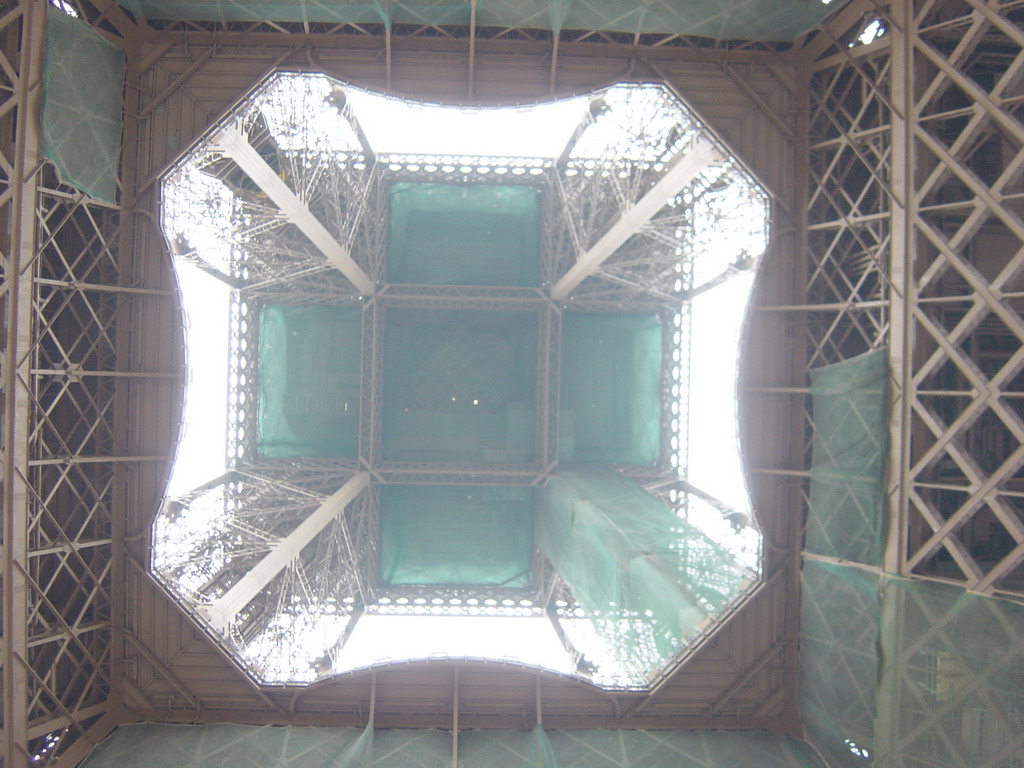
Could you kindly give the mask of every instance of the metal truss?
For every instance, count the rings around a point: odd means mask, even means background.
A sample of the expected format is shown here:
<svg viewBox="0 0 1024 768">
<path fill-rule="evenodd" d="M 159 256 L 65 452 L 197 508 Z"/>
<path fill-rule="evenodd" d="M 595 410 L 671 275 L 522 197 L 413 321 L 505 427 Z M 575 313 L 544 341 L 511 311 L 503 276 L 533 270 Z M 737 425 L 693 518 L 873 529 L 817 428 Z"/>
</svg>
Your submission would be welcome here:
<svg viewBox="0 0 1024 768">
<path fill-rule="evenodd" d="M 296 467 L 289 470 L 245 470 L 233 472 L 165 506 L 152 535 L 161 542 L 154 555 L 153 571 L 196 617 L 211 624 L 211 635 L 226 640 L 231 648 L 258 675 L 273 680 L 302 673 L 302 659 L 290 660 L 297 668 L 279 669 L 278 646 L 296 641 L 291 634 L 317 630 L 307 620 L 311 617 L 346 624 L 369 600 L 377 514 L 375 495 L 364 491 L 368 480 L 366 473 L 329 472 Z M 259 583 L 245 591 L 255 572 L 264 573 Z M 206 537 L 195 536 L 196 526 L 208 526 Z M 229 535 L 233 545 L 227 550 L 223 544 L 225 535 Z M 351 486 L 352 490 L 342 498 L 338 495 Z"/>
<path fill-rule="evenodd" d="M 3 466 L 3 748 L 2 765 L 14 768 L 42 763 L 67 752 L 75 742 L 93 744 L 116 724 L 109 698 L 115 686 L 112 673 L 115 614 L 114 558 L 116 477 L 121 468 L 147 459 L 122 453 L 123 445 L 116 433 L 116 394 L 134 379 L 159 380 L 179 373 L 156 370 L 130 371 L 123 367 L 118 326 L 128 306 L 145 294 L 120 281 L 120 211 L 115 207 L 96 203 L 58 183 L 51 168 L 41 164 L 38 119 L 42 77 L 44 2 L 23 2 L 5 10 L 0 19 L 0 61 L 4 73 L 0 194 L 0 249 L 3 253 L 0 304 L 4 318 L 2 391 L 5 417 L 0 425 L 0 448 Z"/>
<path fill-rule="evenodd" d="M 885 567 L 892 572 L 952 580 L 978 592 L 1024 597 L 1024 489 L 1022 477 L 1024 428 L 1018 395 L 1024 363 L 1024 331 L 1021 276 L 1024 271 L 1024 148 L 1019 85 L 1024 57 L 1024 35 L 1011 10 L 975 0 L 952 3 L 856 3 L 844 11 L 846 28 L 831 25 L 807 45 L 817 58 L 811 63 L 810 174 L 807 305 L 761 309 L 796 313 L 807 322 L 809 367 L 816 367 L 886 345 L 890 349 L 891 441 L 888 490 L 890 521 Z M 886 36 L 866 44 L 857 40 L 865 22 L 879 19 Z"/>
<path fill-rule="evenodd" d="M 4 347 L 4 453 L 3 626 L 4 766 L 21 766 L 48 744 L 71 765 L 115 723 L 135 715 L 116 711 L 123 701 L 142 712 L 147 699 L 163 702 L 162 694 L 133 691 L 134 667 L 152 664 L 175 692 L 165 700 L 189 705 L 188 718 L 199 718 L 208 694 L 192 693 L 203 684 L 181 678 L 178 652 L 146 649 L 152 638 L 141 639 L 143 621 L 124 611 L 147 598 L 124 594 L 133 588 L 124 570 L 145 568 L 130 552 L 140 553 L 154 487 L 168 459 L 152 424 L 140 424 L 153 403 L 174 402 L 163 391 L 175 389 L 182 373 L 170 361 L 147 350 L 145 328 L 170 325 L 152 306 L 172 306 L 174 292 L 165 290 L 152 265 L 157 248 L 143 216 L 119 231 L 119 211 L 95 204 L 38 176 L 33 130 L 14 130 L 33 92 L 32 80 L 15 77 L 41 48 L 21 47 L 18 26 L 27 9 L 43 3 L 25 0 L 0 18 L 0 46 L 4 59 L 0 120 L 4 161 L 0 162 L 3 270 L 0 306 L 5 314 L 7 338 L 17 341 Z M 263 39 L 295 37 L 293 54 L 314 41 L 313 57 L 336 46 L 341 35 L 386 39 L 387 84 L 391 85 L 391 37 L 402 37 L 421 42 L 483 40 L 545 51 L 552 93 L 565 91 L 561 51 L 590 47 L 595 61 L 626 41 L 643 47 L 643 57 L 674 49 L 694 54 L 685 61 L 763 61 L 780 47 L 761 43 L 719 43 L 678 35 L 624 35 L 596 31 L 480 30 L 424 27 L 378 29 L 309 25 L 176 23 L 165 25 L 136 24 L 115 3 L 104 0 L 71 0 L 83 16 L 108 36 L 163 34 L 160 43 L 131 42 L 132 51 L 144 53 L 143 63 L 130 57 L 130 86 L 126 96 L 126 150 L 121 177 L 126 210 L 141 214 L 156 210 L 152 191 L 169 138 L 149 129 L 161 104 L 177 114 L 177 107 L 164 100 L 180 91 L 206 62 L 218 63 L 226 47 L 197 54 L 195 65 L 162 81 L 146 73 L 159 56 L 156 45 L 171 45 L 175 34 L 199 47 L 215 40 L 260 45 Z M 287 303 L 299 293 L 303 303 L 332 300 L 342 282 L 323 289 L 327 271 L 291 275 L 280 290 L 272 284 L 243 288 L 233 309 L 234 318 L 251 317 L 260 304 Z M 355 462 L 303 461 L 302 476 L 288 476 L 299 486 L 325 487 L 357 469 Z M 279 603 L 290 595 L 319 595 L 328 585 L 311 583 L 307 568 L 293 567 L 274 586 Z M 258 459 L 243 451 L 234 458 L 252 462 L 245 471 L 280 482 L 297 469 L 284 460 Z M 366 241 L 352 248 L 363 269 L 380 283 L 382 244 Z M 23 217 L 52 216 L 54 236 L 39 234 L 40 243 L 50 238 L 50 251 L 27 242 Z M 364 507 L 354 511 L 368 527 L 357 534 L 375 542 L 372 487 L 362 498 Z M 326 549 L 310 556 L 331 558 L 345 546 L 345 531 L 339 528 L 323 538 Z M 29 615 L 50 623 L 50 632 L 19 637 L 17 629 Z M 252 698 L 274 718 L 288 708 L 252 686 Z M 54 345 L 36 365 L 37 330 L 52 328 Z M 181 117 L 184 139 L 220 107 L 201 117 Z M 26 666 L 29 642 L 56 649 Z M 67 451 L 63 446 L 36 450 L 44 438 L 59 446 L 49 429 L 61 437 L 70 423 Z M 140 133 L 157 148 L 150 157 L 133 142 Z M 24 564 L 33 556 L 47 564 L 33 576 Z M 466 94 L 471 100 L 477 90 L 470 62 Z M 40 544 L 11 534 L 31 527 Z M 18 384 L 21 400 L 8 396 L 10 379 Z M 362 350 L 372 358 L 376 342 L 371 337 Z M 10 706 L 31 697 L 34 710 Z M 106 356 L 107 336 L 114 341 L 115 355 Z M 193 636 L 188 646 L 193 651 L 204 641 Z M 759 716 L 750 722 L 770 723 L 772 715 Z M 35 186 L 46 187 L 37 207 Z M 257 200 L 252 209 L 265 210 L 265 201 Z M 546 406 L 549 421 L 558 407 Z M 367 432 L 376 420 L 369 418 L 363 425 Z M 104 274 L 87 271 L 98 263 Z M 41 574 L 60 573 L 52 582 Z M 105 233 L 94 239 L 89 227 Z M 48 673 L 54 659 L 60 672 Z M 28 284 L 17 276 L 33 274 Z M 67 251 L 64 264 L 56 249 Z M 629 58 L 616 52 L 624 67 Z M 546 374 L 557 377 L 556 364 Z M 38 391 L 46 396 L 30 403 Z"/>
<path fill-rule="evenodd" d="M 931 574 L 956 579 L 977 592 L 1024 594 L 1024 420 L 1019 398 L 1024 364 L 1024 328 L 1022 295 L 1024 267 L 1024 124 L 1019 85 L 1024 69 L 1024 32 L 1010 11 L 974 0 L 901 16 L 893 8 L 893 61 L 904 81 L 917 87 L 893 95 L 901 113 L 911 117 L 894 131 L 893 157 L 905 163 L 895 179 L 903 184 L 894 213 L 906 228 L 906 267 L 895 275 L 894 312 L 904 324 L 893 368 L 901 390 L 896 421 L 906 441 L 890 467 L 899 490 L 891 499 L 905 527 L 889 553 L 902 572 Z"/>
<path fill-rule="evenodd" d="M 318 38 L 327 41 L 338 37 L 367 38 L 381 45 L 385 74 L 384 86 L 386 91 L 392 91 L 395 41 L 400 45 L 409 41 L 456 41 L 467 45 L 469 53 L 465 91 L 466 101 L 472 101 L 478 94 L 476 74 L 477 43 L 506 43 L 540 46 L 547 64 L 548 93 L 554 95 L 558 86 L 560 58 L 566 46 L 577 49 L 583 46 L 592 46 L 596 49 L 626 46 L 651 50 L 677 50 L 736 59 L 752 55 L 774 54 L 787 49 L 789 44 L 746 40 L 719 40 L 677 33 L 633 33 L 602 30 L 554 30 L 523 27 L 499 27 L 479 26 L 473 22 L 468 25 L 448 25 L 397 23 L 270 22 L 153 21 L 149 24 L 150 31 L 177 35 L 203 43 L 235 37 L 253 40 L 265 35 L 278 41 L 283 37 L 304 41 Z"/>
</svg>

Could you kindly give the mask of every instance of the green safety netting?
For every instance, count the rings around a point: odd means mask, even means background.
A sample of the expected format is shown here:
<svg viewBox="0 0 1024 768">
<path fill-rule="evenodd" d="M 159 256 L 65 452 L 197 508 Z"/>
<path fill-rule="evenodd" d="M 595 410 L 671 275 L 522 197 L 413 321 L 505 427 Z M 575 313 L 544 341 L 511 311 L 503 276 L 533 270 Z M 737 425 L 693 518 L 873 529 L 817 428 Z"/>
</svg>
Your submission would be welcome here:
<svg viewBox="0 0 1024 768">
<path fill-rule="evenodd" d="M 714 616 L 736 598 L 753 577 L 732 554 L 681 519 L 660 500 L 644 491 L 637 482 L 605 468 L 565 468 L 536 493 L 536 544 L 571 589 L 574 597 L 622 665 L 636 676 L 649 675 L 679 653 L 690 638 L 694 637 L 709 616 Z"/>
<path fill-rule="evenodd" d="M 93 751 L 83 763 L 83 768 L 104 768 L 109 765 L 124 768 L 236 768 L 240 766 L 259 766 L 263 768 L 411 768 L 449 768 L 451 764 L 451 735 L 435 730 L 406 730 L 398 731 L 346 728 L 308 727 L 262 727 L 235 725 L 216 725 L 194 726 L 182 725 L 138 724 L 120 727 Z"/>
<path fill-rule="evenodd" d="M 819 0 L 649 0 L 642 3 L 624 4 L 619 0 L 478 0 L 476 14 L 476 25 L 549 29 L 587 29 L 696 35 L 722 39 L 745 39 L 789 41 L 818 24 L 833 8 Z M 188 19 L 222 21 L 289 21 L 455 25 L 469 25 L 472 7 L 468 0 L 387 0 L 354 2 L 350 0 L 118 0 L 122 6 L 149 19 Z M 831 6 L 843 4 L 838 0 Z"/>
<path fill-rule="evenodd" d="M 387 584 L 470 585 L 496 585 L 519 587 L 529 585 L 533 545 L 532 489 L 518 487 L 484 486 L 386 485 L 381 488 L 380 537 L 381 578 Z"/>
<path fill-rule="evenodd" d="M 525 186 L 470 184 L 397 183 L 390 190 L 390 225 L 388 231 L 388 278 L 391 283 L 511 286 L 537 285 L 539 278 L 539 190 Z"/>
<path fill-rule="evenodd" d="M 385 319 L 382 457 L 396 461 L 528 463 L 535 453 L 537 314 L 530 312 L 508 313 L 452 310 L 388 310 Z"/>
<path fill-rule="evenodd" d="M 657 316 L 565 313 L 562 322 L 560 383 L 560 412 L 559 451 L 561 460 L 570 462 L 645 465 L 655 463 L 660 453 L 661 411 L 662 328 Z"/>
<path fill-rule="evenodd" d="M 812 388 L 814 429 L 806 549 L 814 553 L 874 565 L 881 565 L 884 498 L 884 469 L 888 445 L 887 350 L 878 350 L 812 372 Z"/>
<path fill-rule="evenodd" d="M 83 763 L 83 768 L 233 768 L 244 766 L 274 768 L 451 768 L 453 751 L 452 734 L 435 730 L 383 730 L 317 727 L 266 727 L 231 725 L 185 725 L 141 724 L 121 726 L 97 747 Z M 544 731 L 538 727 L 531 731 L 463 731 L 458 738 L 458 765 L 462 768 L 698 768 L 824 768 L 809 746 L 784 735 L 762 732 L 628 731 Z"/>
<path fill-rule="evenodd" d="M 662 768 L 721 768 L 726 765 L 741 768 L 818 768 L 823 765 L 808 745 L 778 734 L 759 732 L 635 731 L 588 730 L 578 731 L 546 731 L 537 726 L 533 731 L 466 731 L 459 736 L 459 765 L 463 768 Z"/>
<path fill-rule="evenodd" d="M 854 566 L 805 561 L 804 565 L 799 700 L 808 738 L 832 768 L 874 765 L 883 768 L 1015 768 L 1024 763 L 1024 604 L 978 595 L 951 584 L 904 578 Z"/>
<path fill-rule="evenodd" d="M 459 765 L 464 767 L 487 768 L 558 768 L 558 762 L 547 733 L 539 725 L 529 731 L 467 731 L 459 736 Z"/>
<path fill-rule="evenodd" d="M 361 351 L 361 308 L 355 307 L 319 306 L 315 307 L 269 306 L 261 311 L 259 362 L 260 398 L 258 419 L 260 452 L 265 456 L 277 458 L 339 457 L 354 458 L 358 455 Z"/>
<path fill-rule="evenodd" d="M 115 203 L 121 142 L 122 98 L 126 67 L 124 54 L 91 29 L 89 24 L 47 5 L 46 56 L 43 89 L 41 130 L 43 155 L 55 164 L 62 181 L 99 200 Z"/>
<path fill-rule="evenodd" d="M 826 759 L 831 768 L 853 768 L 864 765 L 865 759 L 857 750 L 871 754 L 874 750 L 874 725 L 877 675 L 879 666 L 878 645 L 880 602 L 880 574 L 856 568 L 805 560 L 802 578 L 798 700 L 808 739 Z"/>
<path fill-rule="evenodd" d="M 883 586 L 881 648 L 883 664 L 879 681 L 879 706 L 876 724 L 876 765 L 906 768 L 1019 768 L 1024 760 L 1024 604 L 981 596 L 953 585 L 888 577 Z"/>
</svg>

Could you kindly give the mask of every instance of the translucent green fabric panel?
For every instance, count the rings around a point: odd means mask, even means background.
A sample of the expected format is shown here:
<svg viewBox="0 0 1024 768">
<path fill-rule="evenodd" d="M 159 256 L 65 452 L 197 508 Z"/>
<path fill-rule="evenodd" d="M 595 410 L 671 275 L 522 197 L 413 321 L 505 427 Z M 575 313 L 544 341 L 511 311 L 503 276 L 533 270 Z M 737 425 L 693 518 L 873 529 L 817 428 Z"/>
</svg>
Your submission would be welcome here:
<svg viewBox="0 0 1024 768">
<path fill-rule="evenodd" d="M 559 764 L 555 756 L 548 734 L 540 726 L 536 726 L 532 731 L 466 731 L 459 735 L 459 766 L 466 768 L 558 768 Z"/>
<path fill-rule="evenodd" d="M 879 680 L 879 705 L 876 729 L 876 765 L 906 768 L 1011 768 L 1024 764 L 1024 604 L 976 595 L 954 585 L 889 577 L 883 587 L 881 655 L 884 662 Z"/>
<path fill-rule="evenodd" d="M 449 310 L 388 310 L 385 321 L 383 444 L 384 459 L 398 461 L 528 463 L 535 452 L 537 315 L 530 312 L 510 313 Z"/>
<path fill-rule="evenodd" d="M 656 462 L 660 452 L 661 407 L 662 328 L 656 316 L 568 313 L 563 314 L 562 327 L 560 382 L 560 459 L 571 462 L 646 465 Z"/>
<path fill-rule="evenodd" d="M 138 724 L 119 727 L 82 762 L 83 768 L 239 768 L 244 765 L 265 768 L 449 768 L 452 764 L 452 734 L 434 730 L 382 730 L 316 727 L 266 727 L 231 725 L 184 725 Z M 459 736 L 459 767 L 464 768 L 723 768 L 824 768 L 808 745 L 778 734 L 756 732 L 636 731 L 544 731 L 537 727 L 531 731 L 463 731 Z"/>
<path fill-rule="evenodd" d="M 884 492 L 884 468 L 888 447 L 887 350 L 878 350 L 812 372 L 814 430 L 806 547 L 810 552 L 873 565 L 881 565 Z"/>
<path fill-rule="evenodd" d="M 589 0 L 585 3 L 565 0 L 479 0 L 477 14 L 477 25 L 550 29 L 588 29 L 697 35 L 722 39 L 756 39 L 788 41 L 818 24 L 832 8 L 818 0 L 665 0 L 625 5 L 619 0 Z M 221 21 L 307 21 L 371 23 L 392 22 L 398 24 L 467 25 L 470 21 L 470 3 L 466 0 L 417 0 L 413 2 L 350 2 L 346 0 L 228 0 L 119 0 L 121 5 L 150 19 L 195 19 Z"/>
<path fill-rule="evenodd" d="M 798 694 L 800 709 L 808 739 L 826 758 L 831 768 L 855 768 L 866 764 L 863 753 L 874 754 L 874 726 L 877 689 L 880 600 L 880 574 L 857 568 L 805 560 L 803 567 L 800 636 L 801 655 Z"/>
<path fill-rule="evenodd" d="M 263 768 L 448 768 L 451 764 L 451 735 L 435 730 L 385 730 L 315 727 L 262 727 L 235 725 L 213 725 L 195 726 L 181 725 L 139 724 L 120 727 L 96 748 L 82 764 L 84 768 L 232 768 L 242 766 L 259 766 Z"/>
<path fill-rule="evenodd" d="M 126 67 L 124 55 L 83 22 L 47 5 L 46 56 L 43 89 L 42 128 L 42 154 L 56 165 L 62 181 L 99 200 L 115 203 L 121 143 L 122 99 Z"/>
<path fill-rule="evenodd" d="M 753 576 L 735 561 L 735 557 L 682 519 L 634 481 L 608 469 L 563 467 L 560 476 L 552 479 L 537 494 L 536 517 L 536 544 L 571 588 L 573 595 L 625 668 L 642 678 L 674 656 L 697 631 L 708 616 L 715 614 L 737 597 Z"/>
<path fill-rule="evenodd" d="M 516 286 L 538 285 L 539 276 L 539 190 L 525 186 L 466 184 L 397 183 L 390 190 L 390 218 L 387 265 L 389 282 L 424 284 Z"/>
<path fill-rule="evenodd" d="M 389 584 L 480 585 L 525 586 L 529 584 L 533 545 L 532 489 L 509 487 L 415 485 L 386 485 L 381 488 L 380 551 L 382 580 Z"/>
<path fill-rule="evenodd" d="M 263 455 L 276 458 L 331 457 L 355 458 L 358 454 L 361 350 L 361 308 L 320 306 L 315 307 L 269 306 L 262 311 L 260 319 L 260 361 L 259 450 Z"/>
<path fill-rule="evenodd" d="M 779 734 L 759 732 L 667 731 L 633 731 L 587 730 L 583 731 L 548 731 L 547 734 L 559 768 L 824 768 L 822 761 L 807 744 Z"/>
</svg>

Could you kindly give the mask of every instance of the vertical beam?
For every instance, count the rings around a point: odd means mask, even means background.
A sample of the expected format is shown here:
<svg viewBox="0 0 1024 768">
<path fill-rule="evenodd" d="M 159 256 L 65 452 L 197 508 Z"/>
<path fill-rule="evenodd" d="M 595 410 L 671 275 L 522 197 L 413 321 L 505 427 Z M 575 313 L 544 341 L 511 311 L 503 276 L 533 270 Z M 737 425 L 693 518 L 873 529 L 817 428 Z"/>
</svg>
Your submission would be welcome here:
<svg viewBox="0 0 1024 768">
<path fill-rule="evenodd" d="M 138 494 L 133 487 L 139 475 L 135 467 L 117 462 L 113 466 L 111 534 L 111 698 L 119 704 L 104 720 L 115 720 L 125 696 L 127 639 L 125 635 L 125 618 L 127 614 L 127 550 L 125 540 L 128 530 L 126 511 L 135 505 Z M 124 125 L 120 174 L 121 182 L 121 207 L 117 245 L 117 283 L 144 284 L 136 264 L 138 241 L 145 237 L 149 221 L 142 223 L 140 231 L 132 218 L 135 214 L 138 161 L 137 143 L 142 89 L 133 86 L 139 82 L 139 48 L 133 44 L 126 53 L 125 90 L 123 112 Z M 117 367 L 124 368 L 146 364 L 131 348 L 146 343 L 146 334 L 132 325 L 139 322 L 140 306 L 153 300 L 151 296 L 117 293 L 116 297 L 115 346 Z M 141 449 L 131 425 L 131 398 L 147 391 L 148 383 L 124 379 L 117 381 L 113 399 L 113 455 L 128 455 Z M 88 731 L 82 741 L 88 744 Z"/>
<path fill-rule="evenodd" d="M 347 248 L 338 243 L 333 236 L 316 218 L 308 208 L 257 152 L 237 128 L 227 127 L 214 138 L 213 144 L 235 162 L 267 195 L 285 215 L 356 288 L 362 295 L 373 295 L 375 288 L 374 282 L 352 258 Z"/>
<path fill-rule="evenodd" d="M 621 246 L 644 226 L 669 202 L 677 195 L 707 167 L 720 159 L 718 151 L 706 138 L 697 137 L 649 191 L 624 211 L 620 217 L 590 249 L 579 257 L 577 261 L 552 287 L 552 298 L 556 300 L 564 299 L 585 279 L 592 274 Z"/>
<path fill-rule="evenodd" d="M 890 443 L 887 497 L 888 526 L 883 561 L 884 570 L 895 573 L 901 572 L 905 556 L 911 485 L 911 410 L 913 397 L 912 354 L 913 350 L 912 325 L 915 285 L 913 271 L 915 248 L 914 228 L 915 204 L 913 135 L 915 112 L 913 57 L 915 31 L 912 4 L 898 1 L 891 4 L 890 82 L 891 118 L 891 240 L 889 265 L 890 281 Z"/>
<path fill-rule="evenodd" d="M 475 63 L 476 49 L 475 45 L 477 10 L 477 0 L 470 0 L 469 52 L 468 53 L 468 79 L 467 94 L 468 100 L 472 101 L 474 95 L 475 79 Z"/>
<path fill-rule="evenodd" d="M 358 472 L 288 535 L 277 543 L 264 557 L 229 590 L 205 609 L 204 613 L 212 625 L 222 631 L 228 626 L 240 610 L 250 601 L 279 573 L 333 520 L 343 513 L 347 505 L 352 501 L 369 485 L 369 472 Z"/>
<path fill-rule="evenodd" d="M 28 741 L 28 673 L 27 624 L 29 593 L 27 564 L 31 492 L 29 485 L 32 321 L 33 282 L 36 226 L 37 176 L 40 147 L 39 117 L 44 46 L 45 1 L 41 0 L 21 0 L 22 25 L 16 94 L 17 104 L 12 195 L 8 219 L 2 223 L 9 235 L 4 276 L 7 310 L 7 334 L 4 355 L 5 459 L 3 477 L 3 687 L 4 765 L 8 768 L 22 768 L 31 764 Z"/>
<path fill-rule="evenodd" d="M 452 768 L 458 768 L 459 752 L 458 745 L 460 725 L 459 722 L 459 711 L 460 707 L 459 698 L 459 666 L 456 664 L 453 671 L 453 709 L 452 732 Z"/>
</svg>

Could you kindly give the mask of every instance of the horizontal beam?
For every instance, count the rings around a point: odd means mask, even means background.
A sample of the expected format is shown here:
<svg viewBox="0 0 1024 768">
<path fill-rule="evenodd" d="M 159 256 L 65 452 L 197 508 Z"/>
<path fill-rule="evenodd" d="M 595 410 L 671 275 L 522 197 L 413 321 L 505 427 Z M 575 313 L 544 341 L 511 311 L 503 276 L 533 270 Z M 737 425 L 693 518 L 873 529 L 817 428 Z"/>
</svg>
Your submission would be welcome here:
<svg viewBox="0 0 1024 768">
<path fill-rule="evenodd" d="M 353 259 L 347 248 L 338 243 L 334 237 L 316 218 L 308 208 L 256 151 L 241 132 L 233 127 L 227 127 L 214 137 L 213 144 L 236 163 L 267 195 L 281 211 L 353 285 L 363 295 L 372 295 L 375 290 L 375 283 Z"/>
<path fill-rule="evenodd" d="M 592 247 L 578 258 L 576 262 L 556 283 L 552 290 L 552 298 L 556 300 L 564 299 L 585 279 L 593 274 L 614 252 L 643 227 L 706 168 L 721 158 L 713 143 L 699 136 L 676 160 L 657 183 L 642 197 L 623 212 L 620 217 Z"/>
<path fill-rule="evenodd" d="M 337 491 L 322 503 L 320 507 L 299 524 L 290 534 L 276 543 L 267 554 L 226 593 L 201 610 L 211 625 L 220 631 L 224 631 L 243 607 L 247 604 L 276 576 L 333 520 L 342 514 L 347 505 L 352 501 L 368 486 L 370 477 L 369 472 L 357 472 Z"/>
</svg>

